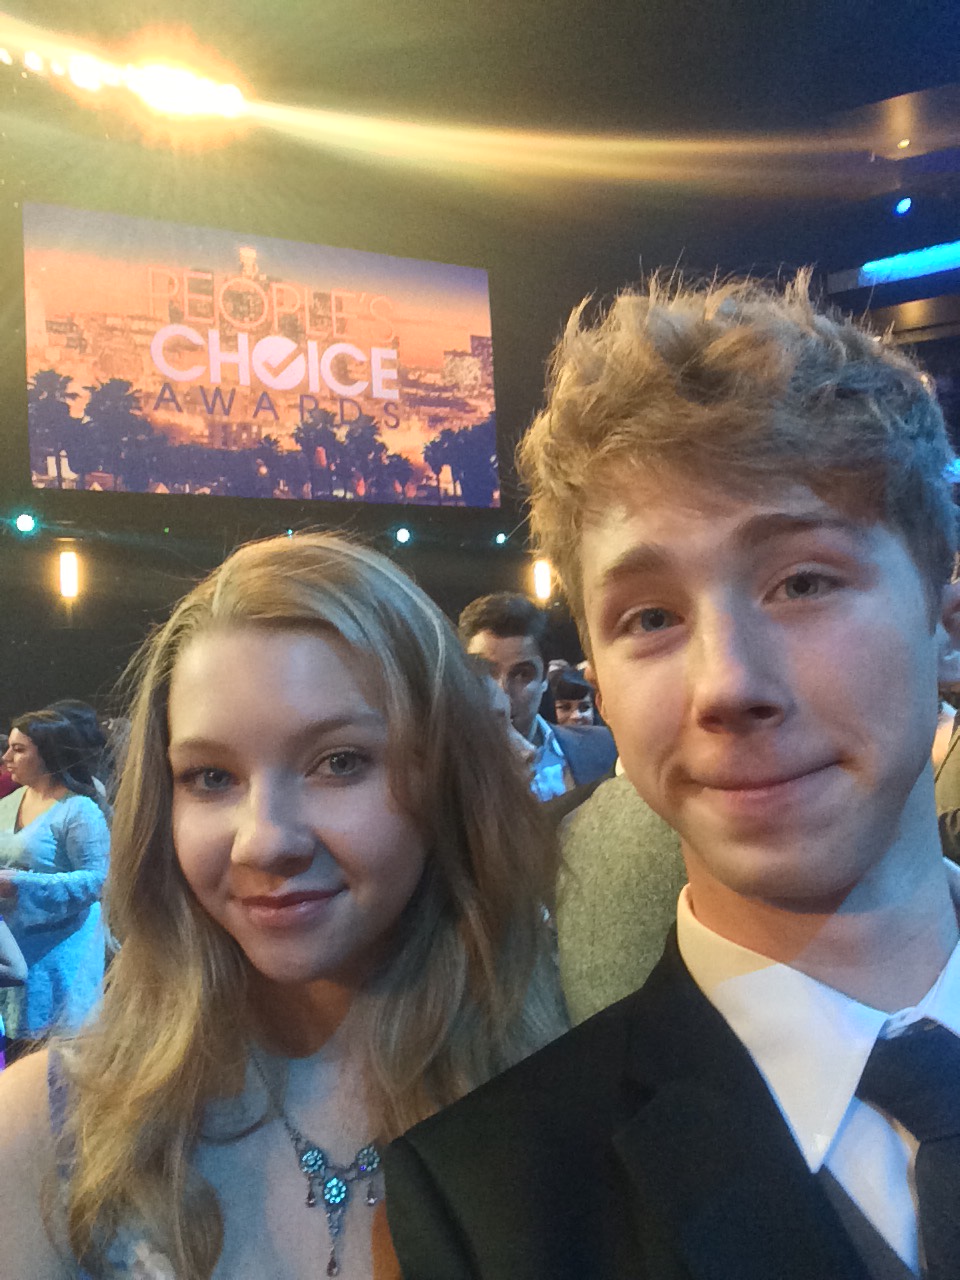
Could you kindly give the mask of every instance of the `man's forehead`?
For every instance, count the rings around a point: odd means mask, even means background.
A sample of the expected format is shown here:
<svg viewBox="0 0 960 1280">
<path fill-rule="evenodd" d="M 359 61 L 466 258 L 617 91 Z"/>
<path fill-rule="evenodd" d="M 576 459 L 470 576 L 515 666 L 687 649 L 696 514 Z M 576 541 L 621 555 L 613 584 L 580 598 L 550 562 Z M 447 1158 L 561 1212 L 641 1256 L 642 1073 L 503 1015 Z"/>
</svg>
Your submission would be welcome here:
<svg viewBox="0 0 960 1280">
<path fill-rule="evenodd" d="M 540 659 L 540 652 L 536 639 L 530 635 L 500 636 L 490 630 L 480 630 L 472 636 L 467 646 L 468 652 L 481 655 L 489 661 L 499 664 L 506 664 Z"/>
</svg>

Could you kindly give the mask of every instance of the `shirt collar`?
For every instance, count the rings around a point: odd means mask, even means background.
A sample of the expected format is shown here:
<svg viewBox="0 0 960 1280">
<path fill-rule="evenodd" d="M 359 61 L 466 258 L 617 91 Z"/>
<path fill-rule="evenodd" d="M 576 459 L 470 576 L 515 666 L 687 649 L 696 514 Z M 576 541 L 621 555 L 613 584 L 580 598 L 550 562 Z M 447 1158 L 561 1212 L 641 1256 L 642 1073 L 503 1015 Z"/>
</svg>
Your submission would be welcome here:
<svg viewBox="0 0 960 1280">
<path fill-rule="evenodd" d="M 535 720 L 534 736 L 533 741 L 540 751 L 548 751 L 563 758 L 563 753 L 553 727 L 548 721 L 538 714 Z"/>
<path fill-rule="evenodd" d="M 917 1005 L 892 1015 L 861 1003 L 804 974 L 724 939 L 699 922 L 693 913 L 688 885 L 679 898 L 677 927 L 680 954 L 696 983 L 749 1051 L 778 1104 L 811 1170 L 816 1172 L 823 1163 L 852 1100 L 873 1045 L 881 1033 L 894 1033 L 922 1017 L 932 1018 L 960 1036 L 960 943 L 932 988 Z M 953 901 L 960 906 L 960 868 L 946 864 Z"/>
</svg>

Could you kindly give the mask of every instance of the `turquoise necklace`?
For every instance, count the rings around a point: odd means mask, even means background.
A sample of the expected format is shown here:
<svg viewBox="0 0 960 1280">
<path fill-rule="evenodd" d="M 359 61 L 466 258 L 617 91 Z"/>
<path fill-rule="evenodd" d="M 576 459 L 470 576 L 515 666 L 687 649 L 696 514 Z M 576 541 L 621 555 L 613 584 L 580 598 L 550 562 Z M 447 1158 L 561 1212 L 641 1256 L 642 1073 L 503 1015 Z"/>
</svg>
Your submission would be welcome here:
<svg viewBox="0 0 960 1280">
<path fill-rule="evenodd" d="M 344 1227 L 345 1214 L 353 1198 L 354 1187 L 364 1186 L 366 1205 L 373 1207 L 383 1199 L 380 1152 L 374 1142 L 363 1146 L 347 1166 L 339 1166 L 329 1158 L 323 1149 L 302 1133 L 293 1125 L 275 1094 L 256 1055 L 251 1054 L 251 1058 L 275 1113 L 280 1120 L 296 1152 L 300 1170 L 307 1183 L 306 1207 L 313 1208 L 320 1202 L 325 1210 L 331 1244 L 331 1249 L 326 1271 L 328 1278 L 340 1275 L 339 1243 Z"/>
</svg>

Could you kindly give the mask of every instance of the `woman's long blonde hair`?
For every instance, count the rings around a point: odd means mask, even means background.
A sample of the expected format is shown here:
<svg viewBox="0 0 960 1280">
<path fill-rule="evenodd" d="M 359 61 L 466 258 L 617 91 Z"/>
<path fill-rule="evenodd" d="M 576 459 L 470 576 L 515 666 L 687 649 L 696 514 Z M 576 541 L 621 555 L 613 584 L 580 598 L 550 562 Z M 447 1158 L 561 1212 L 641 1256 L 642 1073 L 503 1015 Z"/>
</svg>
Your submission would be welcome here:
<svg viewBox="0 0 960 1280">
<path fill-rule="evenodd" d="M 222 1245 L 222 1220 L 215 1195 L 189 1167 L 206 1105 L 242 1082 L 249 1040 L 248 963 L 235 942 L 199 908 L 180 871 L 172 840 L 167 705 L 171 673 L 181 651 L 198 633 L 237 625 L 318 630 L 338 635 L 362 661 L 388 719 L 391 781 L 397 799 L 420 823 L 428 853 L 425 874 L 403 916 L 392 958 L 365 992 L 362 1003 L 371 1125 L 385 1141 L 518 1060 L 562 1029 L 562 1015 L 543 917 L 555 877 L 553 843 L 477 676 L 463 656 L 454 631 L 430 600 L 384 556 L 338 536 L 309 534 L 244 545 L 187 596 L 134 662 L 130 737 L 116 799 L 108 899 L 110 925 L 123 945 L 110 970 L 101 1016 L 91 1030 L 63 1050 L 71 1093 L 67 1135 L 73 1146 L 66 1229 L 73 1255 L 95 1272 L 114 1233 L 126 1223 L 145 1225 L 183 1280 L 209 1277 Z"/>
</svg>

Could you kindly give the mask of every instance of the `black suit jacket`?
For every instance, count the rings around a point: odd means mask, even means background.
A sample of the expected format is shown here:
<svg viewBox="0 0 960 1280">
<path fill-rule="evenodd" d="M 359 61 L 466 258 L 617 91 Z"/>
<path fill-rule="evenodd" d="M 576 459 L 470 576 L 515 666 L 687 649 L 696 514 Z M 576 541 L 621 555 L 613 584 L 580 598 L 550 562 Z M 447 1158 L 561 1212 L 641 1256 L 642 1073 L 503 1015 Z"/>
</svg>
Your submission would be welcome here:
<svg viewBox="0 0 960 1280">
<path fill-rule="evenodd" d="M 646 986 L 392 1144 L 385 1153 L 388 1217 L 405 1280 L 867 1280 L 866 1272 L 817 1180 L 810 1173 L 774 1101 L 746 1050 L 695 985 L 680 958 L 674 934 Z"/>
</svg>

